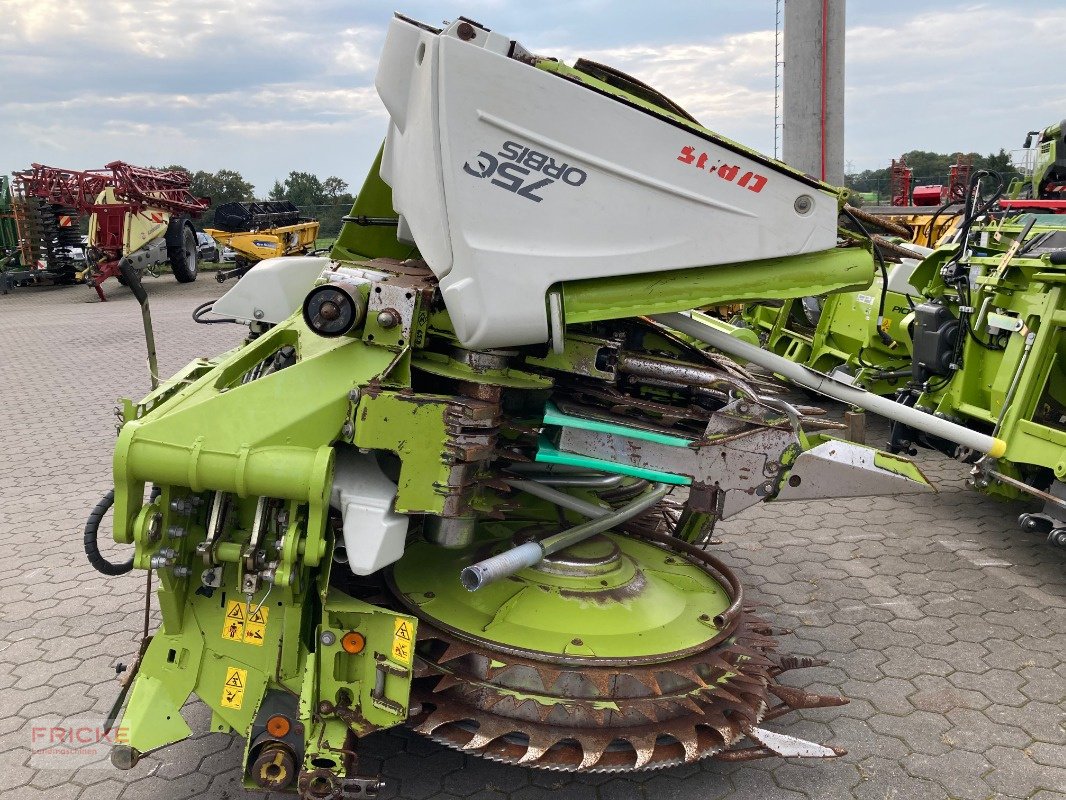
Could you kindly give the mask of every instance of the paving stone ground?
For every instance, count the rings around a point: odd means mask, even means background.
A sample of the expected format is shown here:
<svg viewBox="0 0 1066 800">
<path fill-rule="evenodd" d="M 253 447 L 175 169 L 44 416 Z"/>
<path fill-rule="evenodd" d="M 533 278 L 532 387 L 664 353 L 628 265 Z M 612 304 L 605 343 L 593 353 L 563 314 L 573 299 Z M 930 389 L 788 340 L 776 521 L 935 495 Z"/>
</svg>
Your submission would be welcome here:
<svg viewBox="0 0 1066 800">
<path fill-rule="evenodd" d="M 373 736 L 363 744 L 364 767 L 381 770 L 389 783 L 381 797 L 423 800 L 469 797 L 487 800 L 614 800 L 852 798 L 871 800 L 1066 798 L 1066 553 L 1016 529 L 1015 517 L 1028 506 L 996 502 L 965 488 L 962 466 L 927 452 L 918 459 L 941 493 L 821 502 L 762 505 L 721 526 L 723 554 L 778 625 L 796 630 L 781 641 L 784 650 L 831 659 L 830 666 L 790 673 L 789 682 L 817 692 L 847 694 L 849 706 L 801 713 L 772 724 L 780 731 L 846 747 L 846 757 L 822 762 L 705 763 L 628 777 L 562 775 L 501 766 L 455 753 L 403 731 Z M 80 532 L 90 508 L 109 487 L 116 398 L 142 395 L 148 387 L 138 309 L 127 291 L 110 282 L 111 301 L 100 305 L 87 287 L 22 289 L 0 298 L 0 535 L 4 550 L 0 563 L 0 795 L 4 800 L 146 798 L 265 799 L 240 787 L 241 739 L 215 734 L 200 735 L 145 759 L 134 770 L 34 768 L 29 761 L 32 726 L 43 719 L 105 717 L 116 693 L 113 665 L 135 652 L 142 619 L 143 574 L 109 579 L 95 573 L 82 556 Z M 193 285 L 177 285 L 170 276 L 148 281 L 163 374 L 169 374 L 196 356 L 214 354 L 239 342 L 241 328 L 194 325 L 188 312 L 223 291 L 207 274 Z M 194 730 L 204 730 L 210 715 L 194 700 L 184 711 Z M 871 442 L 884 441 L 884 426 L 871 421 Z"/>
</svg>

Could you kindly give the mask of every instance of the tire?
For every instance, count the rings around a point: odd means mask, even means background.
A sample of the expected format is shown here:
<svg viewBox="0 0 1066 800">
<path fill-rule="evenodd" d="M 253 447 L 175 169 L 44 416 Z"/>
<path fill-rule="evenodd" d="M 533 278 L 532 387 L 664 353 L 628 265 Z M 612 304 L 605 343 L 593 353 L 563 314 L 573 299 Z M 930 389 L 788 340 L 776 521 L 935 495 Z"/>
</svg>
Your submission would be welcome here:
<svg viewBox="0 0 1066 800">
<path fill-rule="evenodd" d="M 196 280 L 198 272 L 198 244 L 194 228 L 186 220 L 180 220 L 180 233 L 176 236 L 167 236 L 168 250 L 168 255 L 173 274 L 179 283 L 189 283 Z"/>
</svg>

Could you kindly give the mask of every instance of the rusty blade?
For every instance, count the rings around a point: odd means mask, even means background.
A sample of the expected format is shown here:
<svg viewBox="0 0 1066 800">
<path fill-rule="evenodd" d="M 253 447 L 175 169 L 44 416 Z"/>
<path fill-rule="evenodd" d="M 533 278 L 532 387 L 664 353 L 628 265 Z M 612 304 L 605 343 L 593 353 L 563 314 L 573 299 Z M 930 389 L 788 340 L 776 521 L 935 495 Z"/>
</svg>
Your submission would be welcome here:
<svg viewBox="0 0 1066 800">
<path fill-rule="evenodd" d="M 775 684 L 770 687 L 771 692 L 792 709 L 806 709 L 839 706 L 848 704 L 849 700 L 841 696 L 816 694 L 807 692 L 798 688 Z"/>
<path fill-rule="evenodd" d="M 656 743 L 658 737 L 654 734 L 645 734 L 641 735 L 631 734 L 627 738 L 635 752 L 636 758 L 633 767 L 634 770 L 640 770 L 645 768 L 651 761 L 654 754 Z"/>
<path fill-rule="evenodd" d="M 519 764 L 529 764 L 540 759 L 549 748 L 556 743 L 556 737 L 550 731 L 544 730 L 536 730 L 528 734 L 528 743 L 526 751 L 517 762 Z"/>
<path fill-rule="evenodd" d="M 824 666 L 828 665 L 828 660 L 815 658 L 807 656 L 797 656 L 787 655 L 779 658 L 778 663 L 773 671 L 775 675 L 783 673 L 791 670 Z"/>
<path fill-rule="evenodd" d="M 591 769 L 601 760 L 605 752 L 615 738 L 610 734 L 601 733 L 591 735 L 586 733 L 581 737 L 582 758 L 577 770 L 583 771 Z"/>
</svg>

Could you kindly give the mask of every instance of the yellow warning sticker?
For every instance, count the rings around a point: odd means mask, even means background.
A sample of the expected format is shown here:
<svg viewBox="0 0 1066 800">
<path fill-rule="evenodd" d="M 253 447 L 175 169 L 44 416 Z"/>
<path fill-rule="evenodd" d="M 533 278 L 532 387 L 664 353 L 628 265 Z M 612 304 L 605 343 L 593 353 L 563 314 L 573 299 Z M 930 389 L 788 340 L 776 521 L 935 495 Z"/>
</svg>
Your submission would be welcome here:
<svg viewBox="0 0 1066 800">
<path fill-rule="evenodd" d="M 243 603 L 239 601 L 229 601 L 224 621 L 221 635 L 223 639 L 233 641 L 242 641 L 244 636 L 245 628 L 245 608 Z"/>
<path fill-rule="evenodd" d="M 413 653 L 413 646 L 412 623 L 406 619 L 397 616 L 394 621 L 394 634 L 391 651 L 392 657 L 401 664 L 410 665 Z"/>
<path fill-rule="evenodd" d="M 266 636 L 266 628 L 269 609 L 265 606 L 248 610 L 245 601 L 233 600 L 228 602 L 221 635 L 224 640 L 241 642 L 263 646 Z"/>
<path fill-rule="evenodd" d="M 259 646 L 263 646 L 266 634 L 266 627 L 269 608 L 261 607 L 252 610 L 250 615 L 245 624 L 243 642 L 253 644 Z"/>
<path fill-rule="evenodd" d="M 244 695 L 247 684 L 247 670 L 234 667 L 227 667 L 226 677 L 223 688 L 221 700 L 221 706 L 239 711 L 243 704 Z"/>
</svg>

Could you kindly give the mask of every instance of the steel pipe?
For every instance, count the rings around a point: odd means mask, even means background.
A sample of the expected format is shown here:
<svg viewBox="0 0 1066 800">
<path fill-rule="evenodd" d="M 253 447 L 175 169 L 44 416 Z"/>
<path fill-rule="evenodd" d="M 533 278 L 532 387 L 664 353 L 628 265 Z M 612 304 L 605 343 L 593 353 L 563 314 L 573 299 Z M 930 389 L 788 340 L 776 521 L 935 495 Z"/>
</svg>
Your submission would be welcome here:
<svg viewBox="0 0 1066 800">
<path fill-rule="evenodd" d="M 618 359 L 617 370 L 643 378 L 665 380 L 690 386 L 712 387 L 723 386 L 741 392 L 756 402 L 759 398 L 758 393 L 745 382 L 722 371 L 708 367 L 676 363 L 666 359 L 623 353 Z"/>
<path fill-rule="evenodd" d="M 598 518 L 612 512 L 611 508 L 596 505 L 559 490 L 550 487 L 536 480 L 518 479 L 505 479 L 505 483 L 511 487 L 548 501 L 560 507 L 571 510 L 593 519 Z"/>
<path fill-rule="evenodd" d="M 954 442 L 969 449 L 996 457 L 1002 456 L 1006 450 L 1006 444 L 1003 440 L 977 432 L 859 388 L 839 382 L 826 375 L 744 342 L 704 324 L 682 313 L 668 313 L 653 316 L 656 321 L 702 341 L 728 354 L 773 371 L 794 383 L 840 401 L 863 408 L 913 428 Z"/>
<path fill-rule="evenodd" d="M 500 580 L 537 564 L 545 557 L 625 522 L 642 513 L 663 498 L 673 487 L 665 484 L 655 484 L 655 488 L 628 504 L 589 522 L 584 523 L 536 542 L 528 542 L 464 568 L 460 575 L 461 584 L 469 591 L 475 591 L 490 583 Z"/>
</svg>

